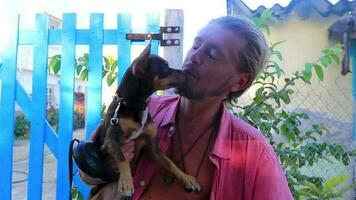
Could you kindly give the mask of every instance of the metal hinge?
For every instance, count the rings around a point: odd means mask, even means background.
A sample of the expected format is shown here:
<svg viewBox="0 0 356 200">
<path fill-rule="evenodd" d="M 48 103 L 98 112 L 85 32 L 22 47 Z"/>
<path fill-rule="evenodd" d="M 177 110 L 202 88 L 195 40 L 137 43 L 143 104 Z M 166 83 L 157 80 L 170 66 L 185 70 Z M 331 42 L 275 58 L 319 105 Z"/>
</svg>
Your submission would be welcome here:
<svg viewBox="0 0 356 200">
<path fill-rule="evenodd" d="M 152 39 L 153 40 L 159 40 L 160 42 L 160 46 L 179 46 L 180 44 L 180 39 L 163 39 L 163 34 L 176 33 L 180 33 L 180 27 L 178 26 L 168 26 L 164 27 L 160 27 L 160 32 L 158 33 L 132 33 L 126 34 L 126 38 L 127 40 L 136 41 L 143 41 Z"/>
</svg>

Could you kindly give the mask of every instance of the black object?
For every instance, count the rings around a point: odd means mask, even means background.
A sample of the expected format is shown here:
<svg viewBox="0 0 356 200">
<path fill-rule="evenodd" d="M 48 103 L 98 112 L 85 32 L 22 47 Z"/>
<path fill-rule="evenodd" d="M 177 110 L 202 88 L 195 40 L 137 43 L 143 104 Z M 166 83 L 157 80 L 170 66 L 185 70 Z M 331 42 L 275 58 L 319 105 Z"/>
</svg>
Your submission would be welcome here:
<svg viewBox="0 0 356 200">
<path fill-rule="evenodd" d="M 118 173 L 113 170 L 104 159 L 97 144 L 91 141 L 80 141 L 73 149 L 73 154 L 72 156 L 76 164 L 80 170 L 91 177 L 95 178 L 99 178 L 105 181 L 110 182 L 117 180 L 118 180 Z"/>
</svg>

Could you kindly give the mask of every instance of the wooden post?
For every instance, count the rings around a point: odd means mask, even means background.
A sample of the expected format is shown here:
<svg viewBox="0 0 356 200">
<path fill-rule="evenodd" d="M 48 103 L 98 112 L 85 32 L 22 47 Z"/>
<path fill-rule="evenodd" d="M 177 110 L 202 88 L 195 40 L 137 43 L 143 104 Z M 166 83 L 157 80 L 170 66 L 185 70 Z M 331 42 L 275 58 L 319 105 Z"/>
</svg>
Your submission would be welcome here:
<svg viewBox="0 0 356 200">
<path fill-rule="evenodd" d="M 183 42 L 184 22 L 184 18 L 183 11 L 179 9 L 166 9 L 165 12 L 164 26 L 179 26 L 180 28 L 180 33 L 176 33 L 164 34 L 164 38 L 162 39 L 180 39 L 180 45 L 178 46 L 168 46 L 163 48 L 163 56 L 168 62 L 170 67 L 178 69 L 181 69 L 183 60 Z M 163 91 L 157 91 L 157 94 L 161 95 L 163 93 L 167 95 L 175 93 L 173 88 L 167 90 Z"/>
<path fill-rule="evenodd" d="M 184 24 L 184 20 L 183 11 L 179 9 L 166 9 L 165 12 L 164 26 L 180 26 L 181 30 L 181 32 L 180 33 L 176 33 L 164 34 L 164 39 L 180 39 L 180 46 L 174 46 L 164 47 L 163 52 L 163 56 L 169 63 L 170 67 L 180 69 L 182 64 L 183 58 L 183 38 Z"/>
</svg>

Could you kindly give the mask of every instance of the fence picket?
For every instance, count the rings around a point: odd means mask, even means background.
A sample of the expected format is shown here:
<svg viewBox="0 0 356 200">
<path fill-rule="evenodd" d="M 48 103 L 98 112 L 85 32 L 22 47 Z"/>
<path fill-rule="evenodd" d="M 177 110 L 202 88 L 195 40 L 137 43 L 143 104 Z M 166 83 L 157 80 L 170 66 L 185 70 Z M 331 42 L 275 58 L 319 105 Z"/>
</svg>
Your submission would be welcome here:
<svg viewBox="0 0 356 200">
<path fill-rule="evenodd" d="M 48 44 L 48 16 L 45 14 L 36 14 L 36 31 L 37 29 L 36 39 L 34 45 L 34 57 L 33 74 L 32 97 L 32 113 L 37 113 L 31 116 L 30 146 L 29 165 L 28 194 L 28 200 L 37 200 L 42 198 L 42 190 L 44 150 L 44 143 L 46 112 L 47 79 L 47 66 Z"/>
<path fill-rule="evenodd" d="M 160 24 L 160 15 L 158 14 L 152 13 L 148 13 L 146 16 L 146 26 L 147 32 L 152 33 L 157 33 L 161 30 L 159 30 Z M 158 54 L 159 45 L 159 41 L 155 40 L 153 40 L 151 44 L 151 53 L 154 54 Z"/>
<path fill-rule="evenodd" d="M 68 147 L 70 142 L 72 138 L 74 116 L 73 118 L 74 106 L 74 96 L 75 74 L 75 67 L 76 63 L 75 59 L 76 47 L 75 35 L 76 21 L 76 16 L 74 13 L 68 14 L 63 14 L 62 42 L 61 65 L 60 88 L 59 123 L 58 146 L 63 147 Z M 62 178 L 57 178 L 56 191 L 56 199 L 68 199 L 70 190 L 69 185 L 69 174 L 68 163 L 69 148 L 59 148 L 58 151 L 57 163 L 58 168 L 57 172 L 57 176 Z"/>
<path fill-rule="evenodd" d="M 88 78 L 88 91 L 86 101 L 86 138 L 89 139 L 90 135 L 96 128 L 99 123 L 101 118 L 101 114 L 102 92 L 101 93 L 102 85 L 102 61 L 103 57 L 102 53 L 103 49 L 103 14 L 90 14 L 90 26 L 89 49 L 89 55 Z"/>
<path fill-rule="evenodd" d="M 5 50 L 2 55 L 3 63 L 1 67 L 2 69 L 2 75 L 0 107 L 0 158 L 1 162 L 0 169 L 1 174 L 0 183 L 0 190 L 1 198 L 6 200 L 11 199 L 12 173 L 13 146 L 14 130 L 14 122 L 15 112 L 14 108 L 15 104 L 16 78 L 16 71 L 18 44 L 18 30 L 19 18 L 17 17 L 15 21 L 10 28 L 11 33 L 10 37 L 8 41 L 8 45 L 4 48 Z"/>
<path fill-rule="evenodd" d="M 42 199 L 44 156 L 44 144 L 45 142 L 57 160 L 57 174 L 56 199 L 68 199 L 70 190 L 68 178 L 68 146 L 72 137 L 74 118 L 74 108 L 75 62 L 76 45 L 89 45 L 88 85 L 86 99 L 86 139 L 94 131 L 101 119 L 103 45 L 117 45 L 118 51 L 118 82 L 120 82 L 124 73 L 131 63 L 131 41 L 126 39 L 126 34 L 131 32 L 131 15 L 127 13 L 121 13 L 117 15 L 117 29 L 103 29 L 103 14 L 99 13 L 90 15 L 90 29 L 76 29 L 76 16 L 73 12 L 69 14 L 63 14 L 63 29 L 49 29 L 49 18 L 47 14 L 36 14 L 36 29 L 19 29 L 18 24 L 14 23 L 10 41 L 11 47 L 2 55 L 3 63 L 1 70 L 1 77 L 0 122 L 0 159 L 3 163 L 0 167 L 2 174 L 0 181 L 0 192 L 2 192 L 2 199 L 11 199 L 12 181 L 12 166 L 15 101 L 17 102 L 26 118 L 31 122 L 30 138 L 29 171 L 27 197 L 30 200 Z M 58 135 L 46 119 L 48 45 L 62 45 L 59 118 L 59 130 Z M 16 78 L 17 50 L 19 45 L 34 45 L 34 51 L 32 97 L 28 94 Z M 148 33 L 159 33 L 159 14 L 148 14 L 146 20 Z M 76 174 L 74 180 L 75 184 L 86 198 L 88 194 L 88 189 Z M 158 54 L 159 41 L 152 41 L 152 53 Z"/>
<path fill-rule="evenodd" d="M 129 14 L 121 13 L 117 15 L 117 37 L 118 53 L 117 57 L 118 67 L 118 79 L 117 77 L 118 85 L 121 81 L 125 71 L 129 67 L 131 59 L 131 41 L 127 40 L 126 39 L 126 33 L 130 33 L 131 31 L 131 15 Z"/>
<path fill-rule="evenodd" d="M 24 89 L 18 81 L 16 81 L 16 101 L 21 109 L 22 113 L 24 114 L 27 119 L 31 119 L 31 108 L 32 102 Z M 57 152 L 57 147 L 58 139 L 57 135 L 49 123 L 46 120 L 45 125 L 45 142 L 51 151 L 51 152 L 56 158 L 58 157 Z"/>
</svg>

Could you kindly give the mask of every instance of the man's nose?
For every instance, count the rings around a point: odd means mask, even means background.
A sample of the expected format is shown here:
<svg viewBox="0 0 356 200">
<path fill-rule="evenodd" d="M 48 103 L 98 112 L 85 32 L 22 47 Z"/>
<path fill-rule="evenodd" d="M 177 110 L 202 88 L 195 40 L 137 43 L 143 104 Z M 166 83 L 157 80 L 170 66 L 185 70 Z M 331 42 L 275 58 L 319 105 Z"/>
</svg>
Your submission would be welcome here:
<svg viewBox="0 0 356 200">
<path fill-rule="evenodd" d="M 191 50 L 191 54 L 190 58 L 191 62 L 195 63 L 196 64 L 201 64 L 202 60 L 202 48 L 197 48 L 199 49 L 193 49 Z"/>
</svg>

